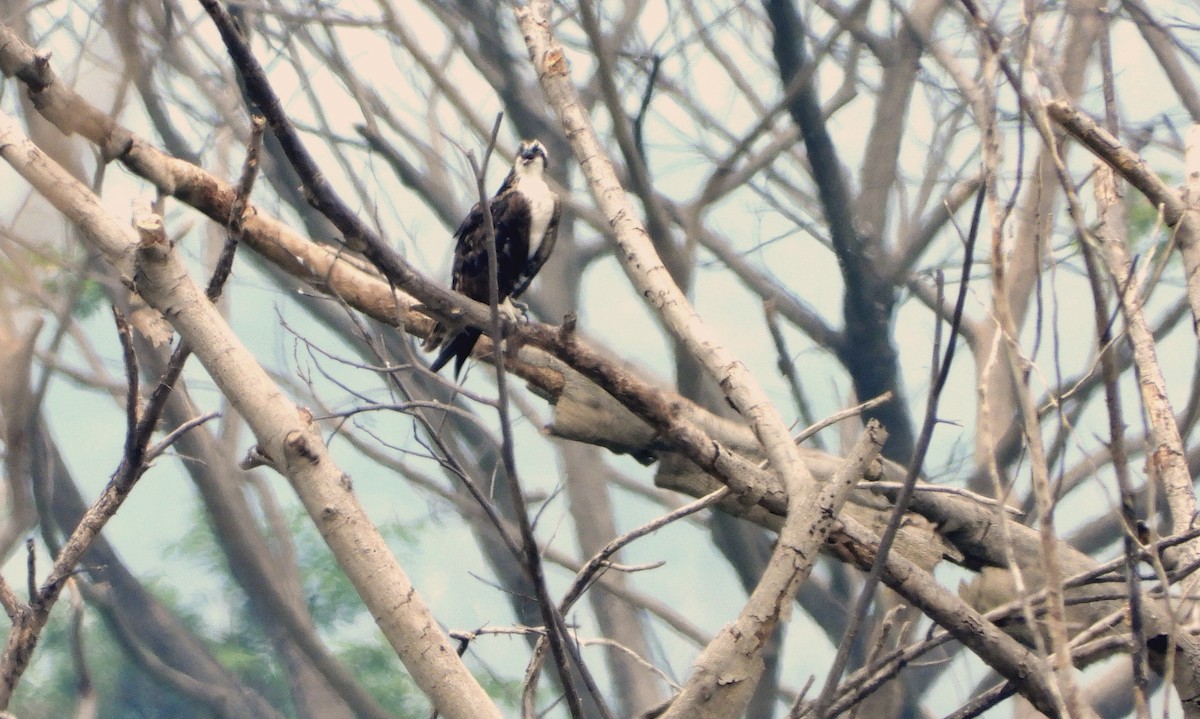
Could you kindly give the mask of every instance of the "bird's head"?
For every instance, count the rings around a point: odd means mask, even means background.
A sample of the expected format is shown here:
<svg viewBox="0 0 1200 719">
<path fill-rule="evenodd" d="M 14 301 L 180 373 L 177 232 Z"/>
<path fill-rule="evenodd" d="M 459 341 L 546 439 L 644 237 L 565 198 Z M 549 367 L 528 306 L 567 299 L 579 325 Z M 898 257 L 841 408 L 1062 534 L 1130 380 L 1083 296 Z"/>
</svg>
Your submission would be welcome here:
<svg viewBox="0 0 1200 719">
<path fill-rule="evenodd" d="M 540 176 L 545 170 L 548 164 L 548 157 L 544 147 L 538 140 L 526 140 L 521 143 L 514 162 L 514 173 L 519 176 L 529 175 Z"/>
</svg>

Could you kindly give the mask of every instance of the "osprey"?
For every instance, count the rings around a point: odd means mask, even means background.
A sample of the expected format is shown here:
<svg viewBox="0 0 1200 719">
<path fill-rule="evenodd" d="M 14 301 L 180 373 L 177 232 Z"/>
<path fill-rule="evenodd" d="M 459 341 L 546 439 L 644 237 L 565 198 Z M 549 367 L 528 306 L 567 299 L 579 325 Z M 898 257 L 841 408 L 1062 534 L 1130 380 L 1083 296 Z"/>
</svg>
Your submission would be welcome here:
<svg viewBox="0 0 1200 719">
<path fill-rule="evenodd" d="M 511 171 L 489 204 L 494 226 L 498 269 L 497 283 L 498 298 L 508 313 L 513 311 L 512 301 L 521 295 L 548 258 L 556 239 L 561 207 L 560 198 L 546 185 L 545 174 L 548 161 L 544 146 L 536 140 L 522 142 Z M 477 202 L 455 232 L 456 244 L 452 274 L 452 289 L 480 302 L 487 303 L 489 298 L 487 231 L 481 206 Z M 445 345 L 430 367 L 436 373 L 452 358 L 456 358 L 455 371 L 456 378 L 482 332 L 479 328 L 465 327 Z M 427 350 L 437 349 L 445 341 L 448 329 L 439 322 L 424 344 Z M 529 255 L 534 243 L 538 243 L 536 253 Z"/>
</svg>

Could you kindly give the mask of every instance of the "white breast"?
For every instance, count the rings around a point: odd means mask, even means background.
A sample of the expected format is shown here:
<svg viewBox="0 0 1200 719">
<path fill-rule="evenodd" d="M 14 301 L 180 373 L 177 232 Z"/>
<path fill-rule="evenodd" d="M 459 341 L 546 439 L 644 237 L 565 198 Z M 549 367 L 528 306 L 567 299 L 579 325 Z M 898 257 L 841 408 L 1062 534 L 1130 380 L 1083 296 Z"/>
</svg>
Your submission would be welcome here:
<svg viewBox="0 0 1200 719">
<path fill-rule="evenodd" d="M 543 238 L 548 228 L 553 215 L 557 197 L 541 177 L 525 176 L 518 181 L 518 189 L 529 201 L 531 216 L 531 226 L 530 237 L 531 243 L 539 243 Z"/>
</svg>

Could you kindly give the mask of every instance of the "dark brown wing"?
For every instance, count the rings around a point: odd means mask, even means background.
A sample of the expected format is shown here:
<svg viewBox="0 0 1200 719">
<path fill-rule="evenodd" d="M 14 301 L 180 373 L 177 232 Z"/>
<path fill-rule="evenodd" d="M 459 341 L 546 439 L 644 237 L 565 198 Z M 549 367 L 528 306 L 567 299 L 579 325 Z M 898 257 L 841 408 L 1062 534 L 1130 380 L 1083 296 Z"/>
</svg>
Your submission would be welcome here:
<svg viewBox="0 0 1200 719">
<path fill-rule="evenodd" d="M 512 291 L 529 258 L 530 214 L 523 196 L 515 192 L 507 192 L 495 198 L 490 203 L 496 238 L 498 270 L 497 281 L 499 300 L 504 301 Z M 488 277 L 487 234 L 482 211 L 477 204 L 456 232 L 457 242 L 452 273 L 452 288 L 477 301 L 488 302 Z"/>
<path fill-rule="evenodd" d="M 511 294 L 529 260 L 530 211 L 524 197 L 510 190 L 502 192 L 490 202 L 496 240 L 498 274 L 497 279 L 498 299 L 502 302 Z M 452 272 L 452 289 L 474 300 L 485 303 L 489 301 L 489 281 L 487 247 L 487 231 L 482 211 L 478 203 L 468 214 L 455 233 L 457 241 Z M 467 327 L 457 334 L 442 350 L 431 365 L 433 372 L 439 371 L 451 358 L 455 358 L 455 378 L 481 335 L 479 328 Z M 442 335 L 431 349 L 438 346 L 445 339 Z"/>
</svg>

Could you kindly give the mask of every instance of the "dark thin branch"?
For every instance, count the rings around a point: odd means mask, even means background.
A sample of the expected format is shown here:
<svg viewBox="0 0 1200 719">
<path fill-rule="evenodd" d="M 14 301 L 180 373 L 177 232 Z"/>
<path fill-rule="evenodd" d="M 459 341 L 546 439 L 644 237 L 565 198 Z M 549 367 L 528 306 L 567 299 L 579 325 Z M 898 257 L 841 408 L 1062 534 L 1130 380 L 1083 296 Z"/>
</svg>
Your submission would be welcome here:
<svg viewBox="0 0 1200 719">
<path fill-rule="evenodd" d="M 25 545 L 27 556 L 27 592 L 28 600 L 31 605 L 38 602 L 39 598 L 36 582 L 36 555 L 34 538 L 31 536 L 26 539 Z"/>
<path fill-rule="evenodd" d="M 928 396 L 925 416 L 912 461 L 905 478 L 903 487 L 894 500 L 894 507 L 886 527 L 880 539 L 878 552 L 858 596 L 844 638 L 840 644 L 823 689 L 815 704 L 817 717 L 824 719 L 860 627 L 872 602 L 893 542 L 908 509 L 937 421 L 937 410 L 955 354 L 959 325 L 962 319 L 968 292 L 974 250 L 982 214 L 985 192 L 982 186 L 977 196 L 969 232 L 966 239 L 959 291 L 944 357 L 938 362 L 933 384 Z M 941 324 L 938 320 L 935 335 L 940 338 Z M 936 357 L 938 350 L 936 340 L 934 351 Z"/>
<path fill-rule="evenodd" d="M 1149 719 L 1148 700 L 1147 641 L 1141 613 L 1142 594 L 1138 568 L 1138 555 L 1141 548 L 1135 533 L 1137 524 L 1136 497 L 1129 474 L 1128 459 L 1124 439 L 1125 427 L 1119 386 L 1120 375 L 1114 353 L 1105 351 L 1099 356 L 1105 391 L 1105 403 L 1108 419 L 1110 456 L 1119 491 L 1124 563 L 1129 603 L 1129 614 L 1132 648 L 1130 655 L 1132 667 L 1134 706 L 1138 719 Z M 1109 170 L 1095 176 L 1099 225 L 1095 233 L 1100 242 L 1113 242 L 1124 233 L 1125 213 L 1110 205 L 1120 202 L 1113 172 Z M 1113 340 L 1104 287 L 1107 283 L 1104 270 L 1096 255 L 1097 249 L 1089 242 L 1079 242 L 1084 259 L 1093 301 L 1098 343 L 1101 348 L 1107 347 Z M 1107 130 L 1114 136 L 1120 135 L 1115 93 L 1109 17 L 1106 22 L 1100 34 L 1100 61 Z M 1127 288 L 1121 287 L 1118 292 L 1125 294 Z M 1112 193 L 1107 199 L 1100 194 Z"/>
<path fill-rule="evenodd" d="M 494 221 L 485 185 L 487 166 L 493 152 L 503 117 L 498 114 L 480 167 L 473 153 L 467 155 L 474 172 L 487 239 L 488 295 L 491 316 L 490 331 L 497 375 L 497 408 L 501 429 L 501 455 L 521 539 L 521 558 L 534 589 L 569 710 L 575 719 L 584 717 L 582 700 L 574 684 L 570 664 L 571 658 L 576 659 L 580 671 L 603 715 L 608 716 L 603 699 L 590 680 L 584 664 L 578 655 L 570 656 L 571 640 L 564 622 L 549 594 L 539 549 L 517 474 L 515 447 L 510 416 L 506 373 L 502 355 L 504 344 L 504 328 L 499 309 L 500 302 L 498 281 L 499 265 Z"/>
<path fill-rule="evenodd" d="M 251 133 L 247 146 L 247 151 L 241 175 L 235 191 L 227 224 L 227 237 L 207 287 L 206 294 L 210 302 L 216 303 L 220 296 L 231 271 L 235 254 L 243 234 L 245 216 L 250 210 L 250 197 L 259 168 L 259 157 L 266 123 L 262 116 L 256 115 L 251 117 Z"/>
<path fill-rule="evenodd" d="M 869 415 L 880 420 L 889 430 L 889 444 L 885 451 L 886 457 L 906 464 L 912 456 L 914 443 L 912 425 L 899 383 L 899 358 L 891 337 L 891 322 L 897 296 L 893 285 L 881 276 L 876 249 L 854 228 L 853 205 L 842 165 L 829 133 L 816 91 L 810 84 L 805 84 L 788 105 L 788 110 L 802 135 L 834 251 L 837 256 L 843 277 L 844 343 L 839 347 L 838 358 L 851 374 L 858 397 L 874 397 L 892 390 L 894 399 Z M 783 85 L 790 87 L 793 78 L 805 71 L 809 61 L 805 48 L 804 24 L 792 0 L 764 0 L 764 5 L 773 28 L 773 51 Z"/>
<path fill-rule="evenodd" d="M 126 371 L 126 435 L 124 449 L 124 455 L 128 461 L 135 461 L 134 455 L 137 442 L 137 431 L 140 400 L 139 381 L 139 373 L 131 329 L 124 316 L 114 304 L 111 309 L 116 327 L 118 339 L 122 350 L 123 363 Z"/>
<path fill-rule="evenodd" d="M 644 141 L 644 126 L 653 93 L 662 62 L 662 57 L 656 53 L 651 60 L 651 68 L 646 80 L 646 86 L 641 101 L 638 113 L 633 123 L 634 143 L 638 153 L 644 163 L 647 156 Z"/>
<path fill-rule="evenodd" d="M 155 459 L 168 449 L 184 435 L 191 430 L 221 416 L 219 412 L 211 412 L 198 415 L 183 423 L 167 434 L 157 443 L 146 449 L 144 461 L 148 463 Z"/>
</svg>

